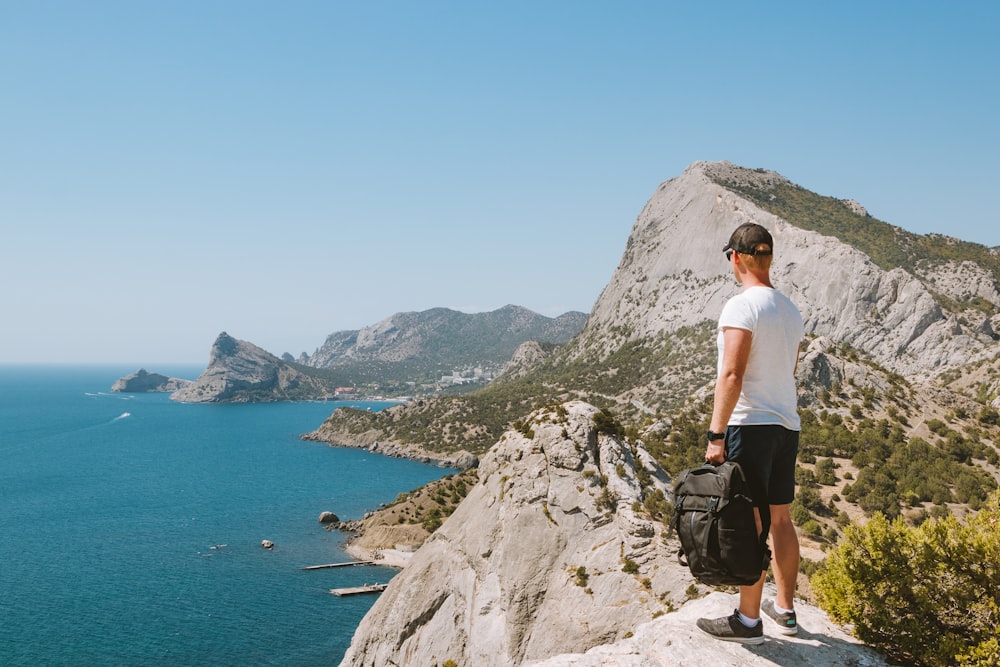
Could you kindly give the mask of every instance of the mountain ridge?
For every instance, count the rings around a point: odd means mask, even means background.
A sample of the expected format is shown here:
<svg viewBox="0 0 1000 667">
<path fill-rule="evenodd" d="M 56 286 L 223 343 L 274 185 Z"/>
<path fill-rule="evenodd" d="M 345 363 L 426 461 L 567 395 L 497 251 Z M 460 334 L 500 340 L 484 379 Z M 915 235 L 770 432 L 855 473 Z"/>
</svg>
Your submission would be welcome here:
<svg viewBox="0 0 1000 667">
<path fill-rule="evenodd" d="M 287 353 L 280 358 L 247 341 L 238 340 L 223 331 L 212 345 L 208 366 L 198 379 L 170 395 L 179 402 L 241 402 L 336 399 L 345 391 L 368 394 L 399 395 L 424 387 L 425 392 L 443 377 L 462 369 L 473 377 L 460 377 L 452 382 L 482 382 L 503 371 L 521 345 L 529 340 L 550 344 L 561 344 L 580 331 L 586 320 L 586 314 L 571 311 L 552 319 L 519 306 L 509 305 L 487 313 L 464 313 L 444 308 L 395 314 L 359 331 L 342 331 L 331 334 L 312 357 L 304 355 L 294 362 Z"/>
</svg>

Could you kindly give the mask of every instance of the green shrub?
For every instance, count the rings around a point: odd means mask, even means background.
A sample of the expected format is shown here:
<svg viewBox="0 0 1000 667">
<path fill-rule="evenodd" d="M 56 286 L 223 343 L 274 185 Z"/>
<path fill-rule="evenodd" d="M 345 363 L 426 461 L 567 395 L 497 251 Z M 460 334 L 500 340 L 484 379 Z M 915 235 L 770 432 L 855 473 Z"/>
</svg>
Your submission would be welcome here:
<svg viewBox="0 0 1000 667">
<path fill-rule="evenodd" d="M 836 621 L 853 624 L 858 638 L 867 643 L 884 649 L 895 658 L 908 663 L 931 666 L 960 665 L 981 667 L 1000 664 L 1000 650 L 995 633 L 1000 619 L 1000 492 L 993 492 L 979 512 L 970 516 L 964 525 L 950 514 L 943 518 L 928 520 L 913 528 L 900 519 L 891 522 L 879 513 L 865 526 L 850 525 L 839 545 L 829 553 L 823 567 L 810 579 L 819 603 Z"/>
</svg>

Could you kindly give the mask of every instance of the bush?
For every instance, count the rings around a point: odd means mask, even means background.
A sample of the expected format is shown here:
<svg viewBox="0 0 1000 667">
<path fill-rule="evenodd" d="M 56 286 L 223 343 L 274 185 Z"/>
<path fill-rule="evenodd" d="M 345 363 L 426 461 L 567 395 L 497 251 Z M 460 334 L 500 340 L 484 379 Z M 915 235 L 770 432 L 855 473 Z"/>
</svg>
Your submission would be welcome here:
<svg viewBox="0 0 1000 667">
<path fill-rule="evenodd" d="M 865 526 L 850 525 L 839 545 L 830 552 L 822 568 L 810 579 L 819 603 L 836 621 L 853 624 L 858 638 L 867 643 L 885 650 L 894 657 L 907 663 L 932 666 L 959 665 L 982 667 L 1000 664 L 1000 646 L 995 635 L 1000 617 L 1000 492 L 993 492 L 982 509 L 963 524 L 952 516 L 929 520 L 913 528 L 900 519 L 891 522 L 879 513 Z"/>
</svg>

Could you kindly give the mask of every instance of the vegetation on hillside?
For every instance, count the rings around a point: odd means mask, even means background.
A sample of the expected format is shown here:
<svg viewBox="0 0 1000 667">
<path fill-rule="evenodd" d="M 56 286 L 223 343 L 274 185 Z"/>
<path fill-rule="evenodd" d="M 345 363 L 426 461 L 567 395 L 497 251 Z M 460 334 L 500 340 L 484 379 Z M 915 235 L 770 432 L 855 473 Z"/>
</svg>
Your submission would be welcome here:
<svg viewBox="0 0 1000 667">
<path fill-rule="evenodd" d="M 846 206 L 843 200 L 820 195 L 787 181 L 772 182 L 765 186 L 758 186 L 719 179 L 718 184 L 752 201 L 761 208 L 780 217 L 797 227 L 834 237 L 864 252 L 879 266 L 886 271 L 900 267 L 910 270 L 922 262 L 935 263 L 945 261 L 972 261 L 992 271 L 995 279 L 1000 281 L 1000 254 L 982 245 L 936 234 L 918 235 L 872 217 L 858 214 Z M 967 303 L 942 303 L 943 308 L 972 307 L 994 313 L 996 309 L 995 305 L 970 296 Z M 939 301 L 948 301 L 939 295 Z"/>
<path fill-rule="evenodd" d="M 835 237 L 869 255 L 885 270 L 900 267 L 907 268 L 922 260 L 940 260 L 973 261 L 994 271 L 1000 268 L 1000 258 L 984 246 L 936 234 L 918 235 L 872 217 L 856 213 L 846 206 L 843 200 L 818 194 L 789 182 L 779 182 L 767 187 L 758 187 L 721 180 L 719 184 L 745 197 L 764 209 L 800 228 Z"/>
<path fill-rule="evenodd" d="M 932 517 L 948 516 L 955 505 L 977 510 L 997 487 L 997 481 L 978 464 L 1000 465 L 997 450 L 987 442 L 996 442 L 1000 434 L 989 419 L 989 411 L 984 411 L 985 421 L 969 426 L 965 434 L 938 420 L 928 421 L 929 439 L 909 434 L 908 393 L 897 388 L 896 401 L 890 402 L 891 392 L 879 398 L 885 403 L 876 406 L 872 393 L 864 388 L 837 388 L 824 394 L 821 404 L 799 409 L 802 421 L 796 497 L 792 507 L 793 519 L 805 535 L 823 546 L 836 543 L 844 527 L 852 520 L 847 510 L 855 505 L 867 516 L 903 517 L 915 526 Z M 709 424 L 711 405 L 710 397 L 672 416 L 670 430 L 642 434 L 633 426 L 629 436 L 640 439 L 671 477 L 704 461 L 704 434 Z M 823 493 L 836 486 L 840 492 Z"/>
</svg>

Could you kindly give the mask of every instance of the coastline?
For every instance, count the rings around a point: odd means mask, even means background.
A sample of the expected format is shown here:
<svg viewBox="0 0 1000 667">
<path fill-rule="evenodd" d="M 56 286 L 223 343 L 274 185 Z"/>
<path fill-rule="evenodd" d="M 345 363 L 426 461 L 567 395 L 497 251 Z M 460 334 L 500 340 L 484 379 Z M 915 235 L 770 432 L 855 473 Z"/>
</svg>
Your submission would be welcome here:
<svg viewBox="0 0 1000 667">
<path fill-rule="evenodd" d="M 404 444 L 391 440 L 379 439 L 383 434 L 378 431 L 370 431 L 363 434 L 335 433 L 322 427 L 314 431 L 300 435 L 301 440 L 326 443 L 330 447 L 361 449 L 392 458 L 402 458 L 440 467 L 461 471 L 478 466 L 478 457 L 466 450 L 447 453 L 432 452 L 414 444 Z"/>
</svg>

